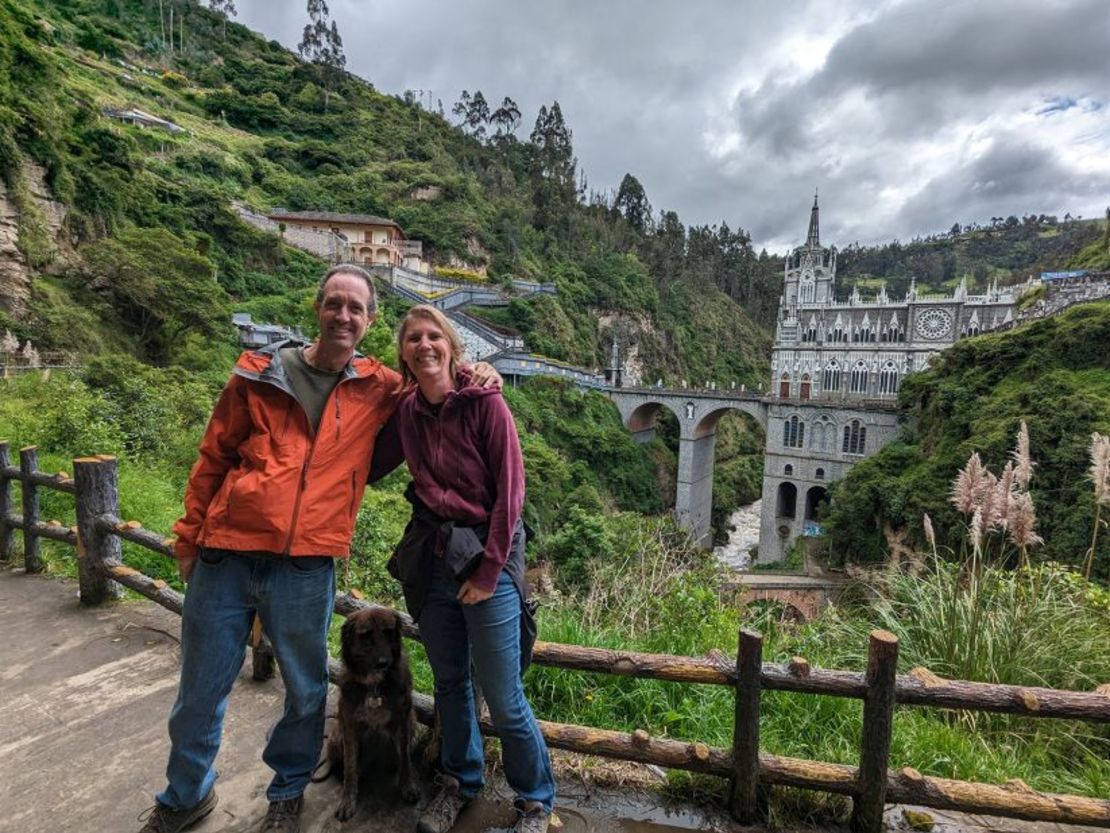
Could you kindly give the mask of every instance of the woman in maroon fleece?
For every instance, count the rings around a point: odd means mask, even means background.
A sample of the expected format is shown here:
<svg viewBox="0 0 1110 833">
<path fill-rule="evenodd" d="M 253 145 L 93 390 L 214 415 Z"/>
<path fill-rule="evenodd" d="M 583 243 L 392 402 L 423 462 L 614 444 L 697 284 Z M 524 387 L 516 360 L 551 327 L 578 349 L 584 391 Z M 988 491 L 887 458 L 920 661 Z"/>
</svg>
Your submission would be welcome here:
<svg viewBox="0 0 1110 833">
<path fill-rule="evenodd" d="M 484 756 L 469 673 L 472 664 L 502 745 L 505 776 L 516 794 L 517 830 L 538 833 L 546 831 L 555 792 L 548 751 L 523 690 L 521 628 L 524 601 L 523 460 L 513 418 L 499 390 L 469 386 L 469 373 L 458 366 L 464 349 L 458 334 L 439 309 L 422 305 L 411 308 L 398 329 L 398 352 L 405 378 L 416 385 L 399 406 L 395 422 L 413 482 L 409 495 L 415 513 L 397 554 L 408 563 L 399 567 L 411 613 L 418 622 L 435 679 L 436 704 L 442 724 L 441 790 L 424 811 L 417 828 L 422 833 L 447 833 L 462 808 L 483 786 Z"/>
</svg>

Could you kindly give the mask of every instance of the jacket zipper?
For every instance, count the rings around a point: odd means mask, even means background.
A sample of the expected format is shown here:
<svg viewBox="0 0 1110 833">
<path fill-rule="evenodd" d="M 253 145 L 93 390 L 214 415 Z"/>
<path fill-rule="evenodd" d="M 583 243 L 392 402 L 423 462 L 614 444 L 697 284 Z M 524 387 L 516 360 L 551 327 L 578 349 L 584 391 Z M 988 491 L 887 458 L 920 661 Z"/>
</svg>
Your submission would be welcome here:
<svg viewBox="0 0 1110 833">
<path fill-rule="evenodd" d="M 291 550 L 294 539 L 299 518 L 299 514 L 302 497 L 307 488 L 308 472 L 315 449 L 318 433 L 312 430 L 312 441 L 302 467 L 294 503 L 289 533 L 283 555 L 287 557 L 291 555 Z M 336 407 L 337 431 L 339 414 L 338 409 L 338 397 L 339 387 L 347 380 L 346 377 L 338 381 L 329 398 L 335 397 Z M 305 411 L 306 421 L 308 423 L 308 416 L 303 404 L 296 400 Z"/>
</svg>

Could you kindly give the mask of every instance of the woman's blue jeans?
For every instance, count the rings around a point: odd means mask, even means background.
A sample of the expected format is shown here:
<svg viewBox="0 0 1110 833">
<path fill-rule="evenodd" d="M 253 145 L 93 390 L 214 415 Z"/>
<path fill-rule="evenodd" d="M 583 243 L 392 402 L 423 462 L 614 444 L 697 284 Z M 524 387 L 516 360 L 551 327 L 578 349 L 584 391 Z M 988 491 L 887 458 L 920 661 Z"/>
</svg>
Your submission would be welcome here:
<svg viewBox="0 0 1110 833">
<path fill-rule="evenodd" d="M 524 692 L 521 678 L 520 647 L 521 598 L 510 577 L 503 571 L 493 596 L 475 605 L 463 605 L 455 598 L 460 586 L 447 572 L 442 559 L 437 558 L 419 624 L 422 638 L 435 679 L 436 706 L 442 723 L 441 768 L 459 781 L 462 796 L 474 796 L 483 785 L 484 753 L 477 719 L 470 671 L 472 663 L 502 747 L 503 766 L 508 784 L 521 799 L 540 802 L 550 812 L 556 795 L 548 750 Z"/>
<path fill-rule="evenodd" d="M 173 810 L 193 807 L 205 797 L 216 779 L 215 759 L 218 751 L 229 694 L 242 666 L 254 613 L 258 612 L 276 655 L 286 693 L 283 715 L 272 729 L 262 759 L 275 773 L 266 794 L 270 801 L 301 796 L 318 761 L 322 742 L 328 686 L 327 665 L 327 632 L 334 602 L 335 570 L 333 557 L 266 557 L 209 549 L 197 560 L 187 588 L 182 619 L 182 664 L 179 691 L 169 719 L 171 749 L 167 770 L 168 787 L 156 799 Z"/>
</svg>

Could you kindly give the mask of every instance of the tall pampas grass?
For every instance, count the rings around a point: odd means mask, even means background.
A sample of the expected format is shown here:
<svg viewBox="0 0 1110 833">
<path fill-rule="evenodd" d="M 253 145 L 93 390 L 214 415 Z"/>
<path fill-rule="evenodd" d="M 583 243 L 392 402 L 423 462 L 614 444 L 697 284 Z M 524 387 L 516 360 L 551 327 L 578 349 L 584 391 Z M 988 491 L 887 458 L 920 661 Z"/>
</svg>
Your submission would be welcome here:
<svg viewBox="0 0 1110 833">
<path fill-rule="evenodd" d="M 1110 437 L 1096 432 L 1091 435 L 1089 476 L 1093 482 L 1095 509 L 1091 545 L 1087 552 L 1083 567 L 1084 577 L 1089 580 L 1094 561 L 1100 527 L 1106 523 L 1101 517 L 1101 511 L 1104 506 L 1110 506 Z"/>
</svg>

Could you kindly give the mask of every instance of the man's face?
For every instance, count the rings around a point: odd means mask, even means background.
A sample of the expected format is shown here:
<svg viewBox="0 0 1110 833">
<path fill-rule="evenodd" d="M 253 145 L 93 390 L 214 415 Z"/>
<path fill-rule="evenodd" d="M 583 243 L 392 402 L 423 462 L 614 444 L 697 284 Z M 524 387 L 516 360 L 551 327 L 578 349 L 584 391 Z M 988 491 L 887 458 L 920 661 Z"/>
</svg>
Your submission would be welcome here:
<svg viewBox="0 0 1110 833">
<path fill-rule="evenodd" d="M 363 279 L 354 275 L 339 273 L 330 278 L 325 286 L 323 299 L 315 303 L 320 331 L 320 346 L 330 351 L 353 352 L 376 316 L 369 312 L 370 294 L 369 288 Z"/>
</svg>

